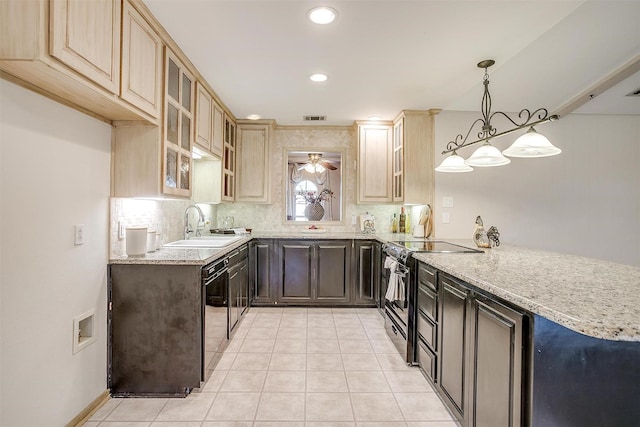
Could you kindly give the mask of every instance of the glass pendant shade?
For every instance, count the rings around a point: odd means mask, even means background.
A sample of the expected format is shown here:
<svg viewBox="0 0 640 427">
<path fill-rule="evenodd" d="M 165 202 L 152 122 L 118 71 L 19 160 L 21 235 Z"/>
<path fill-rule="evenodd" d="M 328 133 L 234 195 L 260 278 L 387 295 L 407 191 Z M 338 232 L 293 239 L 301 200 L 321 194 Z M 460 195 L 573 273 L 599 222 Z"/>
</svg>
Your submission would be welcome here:
<svg viewBox="0 0 640 427">
<path fill-rule="evenodd" d="M 560 149 L 552 145 L 550 141 L 544 136 L 539 134 L 532 126 L 525 134 L 521 136 L 508 148 L 502 152 L 505 156 L 531 158 L 540 157 L 544 157 L 556 155 L 561 153 Z"/>
<path fill-rule="evenodd" d="M 462 157 L 453 152 L 450 156 L 446 157 L 439 166 L 435 168 L 436 171 L 441 172 L 450 172 L 455 173 L 466 172 L 470 172 L 474 169 L 467 165 Z"/>
<path fill-rule="evenodd" d="M 501 152 L 487 141 L 487 142 L 475 151 L 469 159 L 467 159 L 465 163 L 470 166 L 481 167 L 489 167 L 506 165 L 510 163 L 509 159 L 503 156 Z"/>
</svg>

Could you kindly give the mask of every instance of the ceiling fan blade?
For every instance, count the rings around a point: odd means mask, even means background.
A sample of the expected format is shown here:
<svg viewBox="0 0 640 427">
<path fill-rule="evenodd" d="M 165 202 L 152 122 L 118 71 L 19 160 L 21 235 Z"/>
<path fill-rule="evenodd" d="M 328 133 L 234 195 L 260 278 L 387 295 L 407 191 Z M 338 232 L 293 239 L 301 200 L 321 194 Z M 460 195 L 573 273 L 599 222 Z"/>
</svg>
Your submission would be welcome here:
<svg viewBox="0 0 640 427">
<path fill-rule="evenodd" d="M 336 170 L 337 168 L 337 167 L 333 165 L 329 162 L 324 160 L 320 160 L 318 163 L 322 165 L 324 167 L 330 170 Z"/>
<path fill-rule="evenodd" d="M 302 170 L 306 167 L 309 162 L 306 162 L 304 163 L 296 169 L 299 171 Z"/>
</svg>

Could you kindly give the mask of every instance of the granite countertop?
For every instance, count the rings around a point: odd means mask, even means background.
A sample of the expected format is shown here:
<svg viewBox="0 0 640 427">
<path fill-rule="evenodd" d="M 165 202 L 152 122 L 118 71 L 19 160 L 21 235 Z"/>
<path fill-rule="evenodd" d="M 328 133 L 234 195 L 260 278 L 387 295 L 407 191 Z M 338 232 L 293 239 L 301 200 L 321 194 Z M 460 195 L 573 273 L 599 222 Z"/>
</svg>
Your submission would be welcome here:
<svg viewBox="0 0 640 427">
<path fill-rule="evenodd" d="M 378 240 L 384 242 L 385 240 L 379 238 L 375 235 L 350 232 L 341 233 L 317 232 L 253 232 L 252 234 L 240 239 L 229 246 L 222 248 L 179 248 L 163 247 L 156 251 L 147 253 L 143 256 L 128 256 L 126 255 L 114 257 L 108 261 L 112 264 L 163 264 L 186 265 L 204 265 L 231 252 L 235 249 L 255 238 L 268 239 L 327 240 L 348 239 L 346 240 L 359 239 L 369 239 Z"/>
<path fill-rule="evenodd" d="M 513 304 L 576 331 L 593 337 L 624 341 L 640 341 L 640 268 L 595 259 L 525 248 L 504 244 L 497 248 L 488 249 L 481 253 L 415 253 L 415 258 Z M 143 264 L 204 265 L 233 251 L 254 238 L 267 239 L 360 239 L 377 240 L 383 243 L 391 241 L 417 240 L 410 235 L 385 233 L 372 235 L 357 233 L 309 233 L 255 232 L 224 248 L 163 248 L 140 257 L 115 257 L 109 261 L 113 264 Z M 474 242 L 468 240 L 437 239 L 464 246 L 475 248 Z"/>
<path fill-rule="evenodd" d="M 546 318 L 575 331 L 594 337 L 622 341 L 640 341 L 640 268 L 606 261 L 508 245 L 502 245 L 479 254 L 417 253 L 414 258 L 421 261 L 533 313 Z M 472 241 L 446 240 L 463 246 L 474 247 Z"/>
<path fill-rule="evenodd" d="M 175 265 L 204 265 L 234 251 L 234 250 L 253 239 L 252 236 L 248 235 L 223 248 L 187 248 L 165 247 L 155 251 L 146 253 L 144 256 L 129 256 L 125 255 L 110 259 L 109 263 L 114 264 L 152 264 Z"/>
</svg>

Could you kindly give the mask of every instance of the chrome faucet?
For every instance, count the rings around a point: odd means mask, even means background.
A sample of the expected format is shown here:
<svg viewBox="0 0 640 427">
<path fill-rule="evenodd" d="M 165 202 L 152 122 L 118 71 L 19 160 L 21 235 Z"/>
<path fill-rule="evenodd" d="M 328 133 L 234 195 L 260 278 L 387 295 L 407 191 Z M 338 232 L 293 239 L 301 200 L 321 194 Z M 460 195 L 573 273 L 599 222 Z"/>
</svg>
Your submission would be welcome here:
<svg viewBox="0 0 640 427">
<path fill-rule="evenodd" d="M 199 222 L 205 223 L 205 218 L 203 212 L 197 205 L 193 204 L 187 207 L 185 211 L 184 224 L 184 238 L 185 240 L 189 239 L 190 235 L 194 230 L 190 228 L 189 219 L 189 210 L 193 208 L 198 212 L 199 216 Z M 198 222 L 195 227 L 196 236 L 200 236 L 200 231 L 198 228 Z"/>
</svg>

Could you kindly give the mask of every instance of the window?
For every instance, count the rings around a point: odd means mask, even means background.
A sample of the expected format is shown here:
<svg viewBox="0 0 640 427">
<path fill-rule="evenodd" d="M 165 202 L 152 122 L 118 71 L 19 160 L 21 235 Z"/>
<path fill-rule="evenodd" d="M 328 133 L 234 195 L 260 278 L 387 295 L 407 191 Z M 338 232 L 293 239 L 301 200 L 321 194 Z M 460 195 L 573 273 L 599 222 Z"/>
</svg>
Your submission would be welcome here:
<svg viewBox="0 0 640 427">
<path fill-rule="evenodd" d="M 300 220 L 305 221 L 307 220 L 304 213 L 307 203 L 303 196 L 302 196 L 297 193 L 302 192 L 318 192 L 317 186 L 308 180 L 303 180 L 298 183 L 295 188 L 295 195 L 296 193 L 295 203 L 294 220 Z"/>
</svg>

